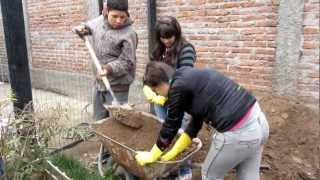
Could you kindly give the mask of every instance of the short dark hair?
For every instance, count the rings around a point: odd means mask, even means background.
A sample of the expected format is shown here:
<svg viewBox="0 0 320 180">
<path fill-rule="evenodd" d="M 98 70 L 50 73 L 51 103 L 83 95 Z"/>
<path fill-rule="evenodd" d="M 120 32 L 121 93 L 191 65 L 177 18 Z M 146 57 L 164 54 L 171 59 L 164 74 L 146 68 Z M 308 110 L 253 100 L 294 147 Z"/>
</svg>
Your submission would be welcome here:
<svg viewBox="0 0 320 180">
<path fill-rule="evenodd" d="M 162 83 L 168 83 L 171 78 L 172 78 L 174 71 L 174 69 L 170 66 L 165 63 L 161 62 L 151 61 L 146 66 L 146 70 L 143 79 L 143 84 L 146 85 L 153 87 L 157 86 Z"/>
<path fill-rule="evenodd" d="M 128 0 L 106 0 L 107 7 L 111 10 L 115 10 L 126 11 L 127 13 L 128 9 Z"/>
</svg>

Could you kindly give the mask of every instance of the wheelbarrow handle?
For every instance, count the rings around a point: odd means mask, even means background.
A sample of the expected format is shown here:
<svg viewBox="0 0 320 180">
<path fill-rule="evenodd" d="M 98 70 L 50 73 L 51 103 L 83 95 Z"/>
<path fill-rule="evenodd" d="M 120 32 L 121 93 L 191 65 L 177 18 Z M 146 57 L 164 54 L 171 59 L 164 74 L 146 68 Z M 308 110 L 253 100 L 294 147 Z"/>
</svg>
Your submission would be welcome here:
<svg viewBox="0 0 320 180">
<path fill-rule="evenodd" d="M 164 164 L 173 164 L 185 162 L 187 160 L 193 155 L 199 151 L 202 147 L 203 145 L 200 139 L 198 138 L 194 138 L 192 141 L 195 143 L 197 143 L 197 148 L 193 151 L 191 152 L 186 156 L 182 159 L 181 160 L 171 161 L 156 161 L 157 163 Z"/>
<path fill-rule="evenodd" d="M 134 154 L 138 154 L 136 153 L 138 152 L 133 149 L 113 139 L 109 137 L 104 135 L 104 134 L 97 132 L 93 130 L 94 132 L 95 133 L 100 136 L 120 146 L 121 146 L 127 150 Z M 94 124 L 104 123 L 102 122 L 106 121 L 106 119 L 104 120 L 96 121 L 99 122 Z"/>
</svg>

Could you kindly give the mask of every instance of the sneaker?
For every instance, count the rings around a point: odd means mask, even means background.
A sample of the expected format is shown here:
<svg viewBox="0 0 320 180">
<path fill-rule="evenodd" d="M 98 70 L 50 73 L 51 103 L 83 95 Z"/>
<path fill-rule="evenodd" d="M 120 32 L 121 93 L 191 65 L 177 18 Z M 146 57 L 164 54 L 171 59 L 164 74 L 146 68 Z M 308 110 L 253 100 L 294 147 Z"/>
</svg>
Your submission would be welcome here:
<svg viewBox="0 0 320 180">
<path fill-rule="evenodd" d="M 184 166 L 185 167 L 181 167 L 179 170 L 179 176 L 178 180 L 192 180 L 192 169 L 190 167 Z"/>
</svg>

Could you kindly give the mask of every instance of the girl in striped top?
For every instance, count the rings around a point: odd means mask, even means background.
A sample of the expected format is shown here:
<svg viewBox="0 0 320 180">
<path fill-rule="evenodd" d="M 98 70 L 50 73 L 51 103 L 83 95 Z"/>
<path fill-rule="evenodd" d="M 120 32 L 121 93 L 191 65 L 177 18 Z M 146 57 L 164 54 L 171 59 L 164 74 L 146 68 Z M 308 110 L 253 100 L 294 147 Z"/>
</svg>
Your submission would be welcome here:
<svg viewBox="0 0 320 180">
<path fill-rule="evenodd" d="M 196 52 L 194 46 L 183 37 L 182 34 L 181 27 L 177 19 L 171 16 L 164 16 L 157 21 L 155 28 L 155 45 L 150 58 L 151 61 L 160 61 L 165 63 L 171 66 L 175 69 L 185 66 L 193 67 L 196 60 Z M 144 86 L 143 90 L 146 97 L 149 101 L 153 103 L 156 115 L 162 120 L 164 120 L 167 114 L 167 110 L 165 104 L 167 98 L 157 95 L 149 86 Z"/>
</svg>

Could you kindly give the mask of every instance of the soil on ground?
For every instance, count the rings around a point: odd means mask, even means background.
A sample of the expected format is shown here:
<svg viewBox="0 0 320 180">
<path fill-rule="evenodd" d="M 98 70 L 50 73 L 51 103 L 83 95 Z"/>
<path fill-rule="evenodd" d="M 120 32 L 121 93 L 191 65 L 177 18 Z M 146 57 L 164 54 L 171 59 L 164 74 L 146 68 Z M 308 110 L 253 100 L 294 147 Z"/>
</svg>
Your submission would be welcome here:
<svg viewBox="0 0 320 180">
<path fill-rule="evenodd" d="M 262 165 L 269 167 L 271 168 L 261 172 L 261 179 L 266 180 L 294 180 L 298 179 L 313 180 L 320 179 L 320 175 L 319 158 L 320 154 L 319 135 L 319 113 L 297 102 L 281 96 L 268 95 L 263 96 L 258 99 L 263 111 L 266 113 L 270 127 L 270 135 L 267 144 L 264 149 Z M 139 129 L 134 129 L 121 124 L 112 119 L 103 124 L 96 127 L 98 131 L 136 150 L 150 150 L 157 139 L 161 124 L 156 121 L 147 118 L 139 120 L 143 121 L 143 127 Z M 199 136 L 204 145 L 201 151 L 196 154 L 192 159 L 196 162 L 203 162 L 211 142 L 212 129 L 205 127 L 200 132 Z M 226 179 L 235 179 L 234 171 L 232 171 Z M 194 172 L 198 174 L 195 179 L 200 178 L 199 172 Z"/>
<path fill-rule="evenodd" d="M 70 149 L 63 151 L 65 154 L 73 157 L 79 160 L 80 160 L 85 167 L 90 168 L 95 167 L 96 165 L 99 152 L 100 144 L 99 140 L 97 137 L 93 137 L 75 146 Z"/>
<path fill-rule="evenodd" d="M 264 151 L 263 159 L 263 163 L 270 165 L 271 169 L 270 171 L 266 171 L 264 175 L 269 179 L 294 179 L 313 180 L 320 179 L 320 168 L 319 164 L 320 148 L 319 134 L 320 130 L 319 123 L 319 112 L 316 112 L 300 103 L 289 99 L 285 97 L 277 96 L 264 96 L 259 101 L 263 110 L 266 114 L 270 127 L 270 132 L 269 139 Z"/>
<path fill-rule="evenodd" d="M 96 132 L 100 133 L 121 143 L 135 150 L 147 150 L 151 149 L 157 138 L 161 127 L 161 124 L 157 121 L 155 117 L 151 116 L 143 116 L 139 117 L 135 116 L 131 116 L 130 114 L 126 114 L 129 119 L 137 118 L 142 121 L 143 126 L 138 129 L 127 126 L 120 122 L 114 118 L 110 118 L 105 122 L 101 124 L 96 124 L 92 125 Z"/>
</svg>

